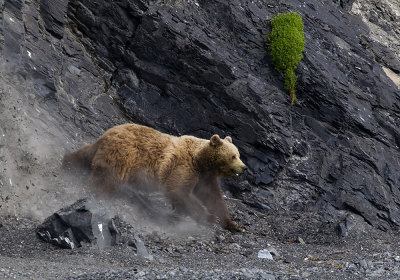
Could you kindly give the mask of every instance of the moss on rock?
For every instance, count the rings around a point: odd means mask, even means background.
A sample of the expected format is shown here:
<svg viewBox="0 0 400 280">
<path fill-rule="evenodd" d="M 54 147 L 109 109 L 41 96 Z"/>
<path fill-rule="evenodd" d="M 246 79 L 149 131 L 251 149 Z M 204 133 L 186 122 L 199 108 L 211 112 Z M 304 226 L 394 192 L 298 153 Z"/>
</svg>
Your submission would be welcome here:
<svg viewBox="0 0 400 280">
<path fill-rule="evenodd" d="M 284 71 L 285 90 L 289 92 L 292 99 L 291 103 L 293 106 L 296 99 L 295 87 L 297 78 L 295 74 L 299 61 L 303 58 L 303 54 L 305 42 L 303 29 L 304 27 L 302 17 L 296 13 L 284 13 L 274 17 L 271 20 L 272 30 L 266 37 L 266 39 L 269 44 L 269 51 L 273 65 L 278 72 Z"/>
</svg>

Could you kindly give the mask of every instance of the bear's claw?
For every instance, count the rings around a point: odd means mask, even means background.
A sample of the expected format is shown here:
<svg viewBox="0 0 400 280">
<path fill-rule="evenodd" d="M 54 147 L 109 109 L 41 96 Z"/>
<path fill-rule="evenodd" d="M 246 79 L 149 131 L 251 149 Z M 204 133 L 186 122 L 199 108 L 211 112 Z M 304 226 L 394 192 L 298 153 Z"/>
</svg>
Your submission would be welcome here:
<svg viewBox="0 0 400 280">
<path fill-rule="evenodd" d="M 240 226 L 235 223 L 231 221 L 227 221 L 224 227 L 226 229 L 232 232 L 245 232 L 245 228 L 242 226 Z"/>
</svg>

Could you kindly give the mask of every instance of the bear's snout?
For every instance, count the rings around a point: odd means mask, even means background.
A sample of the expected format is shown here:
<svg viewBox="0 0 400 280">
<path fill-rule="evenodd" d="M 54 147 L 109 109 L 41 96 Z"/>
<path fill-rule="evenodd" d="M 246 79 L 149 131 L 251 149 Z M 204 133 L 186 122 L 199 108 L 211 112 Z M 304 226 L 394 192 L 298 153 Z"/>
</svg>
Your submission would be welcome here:
<svg viewBox="0 0 400 280">
<path fill-rule="evenodd" d="M 247 166 L 245 165 L 242 166 L 238 168 L 232 168 L 231 170 L 234 175 L 238 177 L 239 176 L 247 170 Z"/>
</svg>

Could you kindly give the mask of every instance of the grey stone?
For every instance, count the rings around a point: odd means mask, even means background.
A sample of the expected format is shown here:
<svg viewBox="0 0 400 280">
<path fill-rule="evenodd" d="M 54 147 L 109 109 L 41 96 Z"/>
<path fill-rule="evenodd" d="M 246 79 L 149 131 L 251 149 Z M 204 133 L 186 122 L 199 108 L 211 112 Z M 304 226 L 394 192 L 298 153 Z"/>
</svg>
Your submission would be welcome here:
<svg viewBox="0 0 400 280">
<path fill-rule="evenodd" d="M 343 237 L 347 236 L 349 232 L 356 224 L 355 218 L 351 215 L 347 215 L 347 216 L 344 221 L 340 222 L 337 227 L 338 236 Z"/>
<path fill-rule="evenodd" d="M 305 244 L 306 244 L 304 240 L 300 237 L 298 237 L 298 242 L 304 245 Z"/>
<path fill-rule="evenodd" d="M 259 250 L 258 253 L 258 258 L 263 259 L 273 260 L 273 257 L 271 253 L 266 249 L 261 249 L 263 250 Z"/>
<path fill-rule="evenodd" d="M 272 255 L 278 257 L 280 257 L 280 255 L 277 250 L 273 247 L 267 247 L 267 249 L 271 254 Z"/>
<path fill-rule="evenodd" d="M 95 247 L 101 249 L 115 245 L 120 235 L 106 209 L 96 201 L 93 197 L 83 199 L 79 200 L 75 203 L 58 211 L 47 218 L 42 224 L 38 226 L 36 231 L 39 237 L 43 240 L 63 248 L 67 248 L 71 249 L 81 246 L 81 242 L 91 243 Z"/>
<path fill-rule="evenodd" d="M 128 244 L 128 245 L 133 247 L 135 248 L 138 255 L 145 258 L 149 260 L 153 260 L 154 258 L 148 251 L 143 240 L 142 235 L 140 232 L 136 231 L 134 233 L 133 240 L 130 240 Z"/>
<path fill-rule="evenodd" d="M 367 269 L 369 266 L 366 260 L 363 259 L 359 261 L 359 266 L 364 269 Z"/>
</svg>

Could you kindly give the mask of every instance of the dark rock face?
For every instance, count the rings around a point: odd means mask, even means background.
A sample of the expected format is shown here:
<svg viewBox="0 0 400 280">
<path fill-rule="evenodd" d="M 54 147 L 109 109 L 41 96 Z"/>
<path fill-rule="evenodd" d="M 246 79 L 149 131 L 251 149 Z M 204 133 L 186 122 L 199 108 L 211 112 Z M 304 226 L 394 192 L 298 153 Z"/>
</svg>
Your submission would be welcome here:
<svg viewBox="0 0 400 280">
<path fill-rule="evenodd" d="M 43 240 L 63 248 L 67 248 L 71 249 L 81 246 L 81 242 L 91 243 L 95 247 L 102 249 L 116 244 L 119 236 L 119 233 L 114 224 L 106 209 L 97 202 L 92 196 L 88 198 L 82 199 L 71 205 L 62 209 L 45 219 L 43 223 L 39 225 L 36 231 L 39 237 Z"/>
<path fill-rule="evenodd" d="M 345 10 L 353 1 L 324 2 L 309 0 L 302 4 L 297 1 L 252 1 L 244 0 L 222 1 L 152 1 L 140 0 L 118 1 L 40 1 L 40 13 L 33 7 L 37 4 L 6 1 L 2 5 L 6 14 L 18 18 L 24 13 L 25 31 L 13 28 L 3 30 L 2 51 L 6 58 L 17 56 L 30 67 L 27 75 L 42 87 L 35 94 L 44 101 L 42 106 L 63 124 L 73 143 L 95 138 L 104 129 L 128 119 L 175 135 L 190 134 L 208 139 L 213 133 L 232 136 L 250 170 L 241 182 L 226 179 L 225 187 L 244 202 L 268 213 L 316 211 L 320 220 L 342 221 L 349 211 L 361 215 L 367 222 L 383 230 L 398 229 L 400 225 L 399 156 L 399 129 L 400 115 L 399 90 L 383 71 L 379 61 L 398 73 L 398 63 L 387 55 L 391 50 L 376 43 L 370 52 L 369 30 L 360 18 L 351 15 Z M 298 104 L 291 108 L 288 94 L 284 92 L 282 78 L 270 65 L 263 38 L 269 31 L 269 19 L 278 12 L 295 11 L 303 16 L 306 38 L 304 58 L 298 68 Z M 74 138 L 74 132 L 82 130 L 86 133 Z M 26 57 L 26 50 L 34 53 L 30 59 Z M 46 33 L 45 39 L 40 39 L 39 31 Z"/>
<path fill-rule="evenodd" d="M 350 10 L 355 0 L 334 0 L 333 2 L 337 4 L 340 7 L 347 10 Z"/>
</svg>

